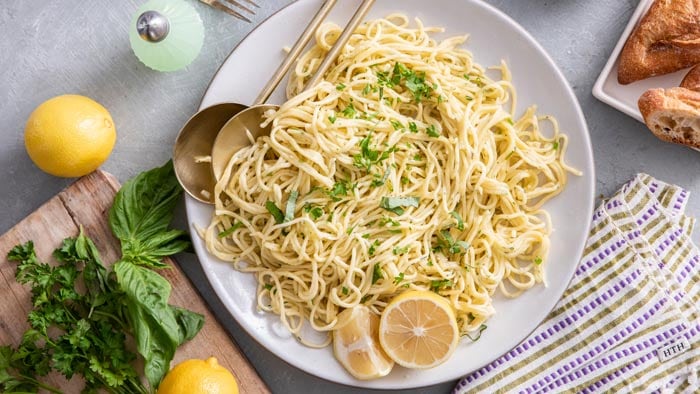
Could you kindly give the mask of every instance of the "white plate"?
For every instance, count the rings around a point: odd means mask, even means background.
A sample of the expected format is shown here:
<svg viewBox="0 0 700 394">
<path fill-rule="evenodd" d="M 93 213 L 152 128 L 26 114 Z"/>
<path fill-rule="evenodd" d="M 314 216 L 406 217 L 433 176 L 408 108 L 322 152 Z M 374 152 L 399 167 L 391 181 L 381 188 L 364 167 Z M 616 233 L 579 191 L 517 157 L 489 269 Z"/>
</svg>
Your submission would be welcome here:
<svg viewBox="0 0 700 394">
<path fill-rule="evenodd" d="M 252 275 L 240 273 L 210 255 L 199 237 L 193 237 L 194 245 L 204 270 L 214 289 L 231 314 L 250 335 L 272 352 L 289 363 L 309 373 L 334 382 L 361 387 L 396 389 L 419 387 L 456 379 L 486 364 L 511 349 L 529 334 L 546 316 L 563 293 L 582 254 L 592 212 L 594 197 L 594 171 L 591 147 L 585 120 L 574 95 L 558 68 L 531 36 L 507 16 L 490 6 L 478 1 L 430 0 L 430 6 L 423 0 L 378 0 L 371 12 L 369 18 L 382 17 L 394 12 L 420 17 L 426 25 L 445 26 L 446 32 L 443 37 L 468 33 L 472 34 L 467 46 L 473 53 L 477 62 L 484 66 L 498 64 L 503 58 L 511 68 L 521 110 L 528 104 L 538 104 L 540 112 L 554 115 L 571 140 L 567 161 L 584 172 L 583 177 L 572 177 L 564 192 L 545 206 L 552 216 L 555 229 L 547 269 L 548 287 L 538 286 L 515 300 L 496 299 L 495 306 L 497 313 L 488 323 L 488 328 L 480 340 L 474 343 L 464 339 L 449 361 L 433 369 L 420 371 L 396 367 L 389 376 L 373 381 L 359 381 L 350 376 L 334 358 L 331 349 L 311 349 L 300 344 L 285 331 L 276 315 L 257 312 L 255 304 L 255 283 Z M 290 5 L 271 17 L 250 34 L 232 53 L 215 76 L 201 103 L 202 107 L 225 101 L 251 103 L 283 58 L 282 48 L 292 44 L 320 5 L 320 0 L 301 0 Z M 203 227 L 207 225 L 212 214 L 212 208 L 187 197 L 186 206 L 190 222 Z M 344 25 L 360 0 L 338 2 L 328 20 Z M 282 89 L 278 89 L 271 101 L 277 103 L 283 102 Z"/>
<path fill-rule="evenodd" d="M 618 60 L 620 53 L 632 31 L 637 25 L 640 20 L 646 13 L 654 0 L 641 0 L 597 80 L 592 91 L 593 95 L 601 101 L 640 121 L 644 122 L 637 104 L 639 97 L 647 90 L 653 88 L 668 88 L 678 86 L 687 72 L 687 69 L 672 73 L 649 78 L 626 85 L 619 84 L 617 80 L 618 66 Z"/>
</svg>

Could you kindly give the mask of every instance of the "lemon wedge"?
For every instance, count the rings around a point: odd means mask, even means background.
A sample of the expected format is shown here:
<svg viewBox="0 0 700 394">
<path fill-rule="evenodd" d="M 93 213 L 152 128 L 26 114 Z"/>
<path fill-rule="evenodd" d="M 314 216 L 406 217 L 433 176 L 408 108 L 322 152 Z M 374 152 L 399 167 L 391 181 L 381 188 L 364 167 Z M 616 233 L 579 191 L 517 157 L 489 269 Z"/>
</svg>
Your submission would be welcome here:
<svg viewBox="0 0 700 394">
<path fill-rule="evenodd" d="M 457 347 L 459 335 L 455 314 L 450 304 L 445 299 L 431 291 L 409 291 L 399 295 L 392 300 L 382 313 L 379 325 L 379 341 L 386 354 L 398 364 L 405 367 L 423 369 L 434 367 L 446 361 Z"/>
<path fill-rule="evenodd" d="M 378 337 L 379 317 L 362 304 L 345 310 L 337 316 L 341 327 L 333 331 L 333 345 L 335 358 L 345 367 L 348 372 L 358 379 L 365 380 L 386 376 L 392 370 L 394 363 L 384 352 L 379 343 Z"/>
</svg>

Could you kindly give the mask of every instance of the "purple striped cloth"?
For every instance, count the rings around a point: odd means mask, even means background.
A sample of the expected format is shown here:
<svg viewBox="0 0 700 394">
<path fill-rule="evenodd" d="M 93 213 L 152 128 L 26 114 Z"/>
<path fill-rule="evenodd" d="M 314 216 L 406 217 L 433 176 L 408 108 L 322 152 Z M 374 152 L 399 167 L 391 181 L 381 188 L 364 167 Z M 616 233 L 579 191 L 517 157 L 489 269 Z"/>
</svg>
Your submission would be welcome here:
<svg viewBox="0 0 700 394">
<path fill-rule="evenodd" d="M 700 362 L 700 252 L 690 238 L 696 220 L 683 214 L 689 193 L 679 187 L 661 182 L 645 174 L 639 174 L 612 197 L 601 204 L 594 213 L 586 249 L 569 287 L 547 319 L 527 338 L 508 353 L 462 379 L 454 389 L 454 393 L 468 393 L 627 392 L 634 393 L 699 392 L 698 373 Z"/>
</svg>

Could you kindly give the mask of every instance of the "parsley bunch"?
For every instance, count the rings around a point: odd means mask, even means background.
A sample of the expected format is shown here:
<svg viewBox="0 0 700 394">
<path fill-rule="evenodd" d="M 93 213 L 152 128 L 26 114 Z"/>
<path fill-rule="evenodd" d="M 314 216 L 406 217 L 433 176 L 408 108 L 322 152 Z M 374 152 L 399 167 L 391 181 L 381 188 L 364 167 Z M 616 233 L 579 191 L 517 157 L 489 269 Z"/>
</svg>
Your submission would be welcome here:
<svg viewBox="0 0 700 394">
<path fill-rule="evenodd" d="M 167 303 L 171 290 L 170 282 L 152 269 L 168 267 L 160 259 L 190 248 L 186 232 L 169 228 L 181 190 L 174 175 L 172 163 L 143 173 L 126 183 L 118 193 L 109 214 L 109 223 L 113 233 L 121 241 L 122 257 L 109 272 L 103 264 L 94 243 L 81 231 L 77 237 L 66 239 L 53 254 L 59 265 L 51 266 L 38 260 L 32 241 L 14 247 L 8 254 L 9 260 L 18 262 L 16 281 L 31 286 L 33 308 L 27 317 L 31 328 L 25 332 L 18 348 L 0 347 L 0 392 L 34 392 L 40 388 L 57 393 L 61 392 L 42 383 L 37 379 L 54 370 L 69 378 L 77 374 L 83 376 L 86 383 L 83 392 L 92 393 L 102 389 L 115 393 L 147 393 L 154 391 L 167 371 L 178 346 L 196 335 L 204 324 L 203 316 Z M 144 373 L 151 390 L 142 384 L 132 363 L 137 355 L 127 350 L 130 337 L 134 339 L 137 351 L 144 358 Z"/>
</svg>

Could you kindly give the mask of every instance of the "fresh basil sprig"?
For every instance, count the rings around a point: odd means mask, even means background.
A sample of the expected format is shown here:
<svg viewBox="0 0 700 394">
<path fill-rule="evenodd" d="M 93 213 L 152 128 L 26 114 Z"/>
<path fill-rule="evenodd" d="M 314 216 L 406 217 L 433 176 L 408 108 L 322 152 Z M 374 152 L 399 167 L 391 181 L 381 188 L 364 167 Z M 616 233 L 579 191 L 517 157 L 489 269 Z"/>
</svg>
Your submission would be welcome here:
<svg viewBox="0 0 700 394">
<path fill-rule="evenodd" d="M 168 266 L 162 262 L 162 258 L 188 249 L 190 245 L 187 233 L 170 227 L 176 205 L 182 192 L 175 176 L 172 162 L 168 161 L 164 166 L 147 171 L 126 182 L 117 194 L 109 214 L 110 226 L 115 236 L 121 241 L 122 259 L 114 265 L 117 281 L 125 295 L 127 315 L 134 330 L 137 348 L 145 361 L 144 372 L 151 387 L 156 387 L 169 369 L 171 361 L 178 346 L 195 335 L 203 327 L 204 319 L 202 315 L 166 304 L 172 290 L 168 280 L 148 268 L 163 268 Z"/>
</svg>

